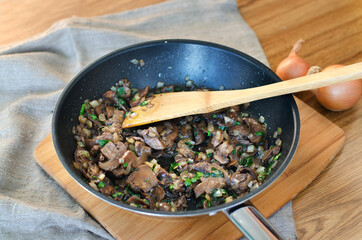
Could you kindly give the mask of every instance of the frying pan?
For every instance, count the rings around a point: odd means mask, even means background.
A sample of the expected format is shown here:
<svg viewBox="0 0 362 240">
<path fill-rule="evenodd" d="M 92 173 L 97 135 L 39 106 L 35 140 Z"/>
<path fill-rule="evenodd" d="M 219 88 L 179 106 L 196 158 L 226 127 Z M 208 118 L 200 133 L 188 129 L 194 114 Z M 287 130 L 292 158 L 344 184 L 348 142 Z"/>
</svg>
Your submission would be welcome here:
<svg viewBox="0 0 362 240">
<path fill-rule="evenodd" d="M 95 61 L 78 74 L 66 87 L 62 93 L 56 105 L 53 117 L 52 128 L 53 143 L 59 158 L 64 167 L 76 182 L 92 194 L 104 201 L 128 211 L 159 217 L 189 217 L 207 214 L 213 215 L 220 211 L 224 212 L 249 239 L 273 239 L 282 237 L 265 219 L 254 207 L 247 205 L 248 201 L 271 185 L 283 172 L 291 160 L 296 150 L 299 138 L 300 126 L 299 113 L 292 95 L 285 95 L 262 100 L 251 103 L 247 110 L 253 118 L 258 118 L 263 115 L 268 127 L 268 134 L 272 133 L 280 126 L 283 130 L 281 137 L 283 144 L 280 159 L 264 183 L 257 189 L 229 203 L 205 209 L 191 209 L 187 211 L 173 212 L 156 211 L 148 209 L 136 208 L 110 198 L 91 188 L 77 169 L 73 165 L 73 156 L 76 144 L 72 132 L 72 127 L 76 125 L 81 106 L 86 99 L 98 99 L 101 95 L 122 78 L 127 78 L 135 88 L 142 88 L 147 85 L 155 89 L 157 81 L 164 81 L 166 85 L 176 85 L 184 88 L 187 78 L 191 79 L 198 88 L 204 87 L 213 90 L 217 90 L 221 87 L 227 89 L 238 89 L 255 87 L 280 81 L 277 75 L 259 61 L 237 50 L 209 42 L 190 40 L 157 40 L 134 45 L 113 52 Z M 134 59 L 143 59 L 146 64 L 142 66 L 129 62 Z M 270 143 L 275 142 L 271 135 L 266 136 Z"/>
</svg>

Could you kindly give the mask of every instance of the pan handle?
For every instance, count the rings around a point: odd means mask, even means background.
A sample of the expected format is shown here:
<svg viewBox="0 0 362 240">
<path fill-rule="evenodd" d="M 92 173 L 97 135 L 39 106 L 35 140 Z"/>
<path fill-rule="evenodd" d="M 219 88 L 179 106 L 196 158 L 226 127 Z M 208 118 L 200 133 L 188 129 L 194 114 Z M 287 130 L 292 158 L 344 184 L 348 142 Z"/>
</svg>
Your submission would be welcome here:
<svg viewBox="0 0 362 240">
<path fill-rule="evenodd" d="M 261 239 L 263 240 L 285 239 L 271 224 L 255 207 L 251 206 L 243 206 L 243 207 L 233 210 L 224 211 L 228 218 L 241 230 L 245 237 L 251 240 L 257 240 Z"/>
</svg>

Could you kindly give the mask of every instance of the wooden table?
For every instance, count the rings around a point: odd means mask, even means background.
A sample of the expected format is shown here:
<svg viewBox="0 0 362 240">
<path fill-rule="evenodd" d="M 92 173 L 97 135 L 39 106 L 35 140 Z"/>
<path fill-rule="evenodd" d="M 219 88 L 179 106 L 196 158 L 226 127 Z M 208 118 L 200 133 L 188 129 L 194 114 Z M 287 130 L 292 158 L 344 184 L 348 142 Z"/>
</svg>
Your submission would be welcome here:
<svg viewBox="0 0 362 240">
<path fill-rule="evenodd" d="M 311 65 L 318 65 L 322 67 L 337 63 L 344 64 L 350 64 L 362 61 L 362 1 L 354 0 L 301 0 L 297 1 L 279 0 L 265 0 L 261 1 L 237 0 L 239 10 L 249 25 L 253 28 L 257 35 L 273 70 L 278 64 L 289 52 L 294 42 L 301 38 L 306 40 L 300 53 Z M 362 146 L 362 101 L 360 100 L 357 106 L 347 111 L 341 112 L 332 112 L 325 109 L 317 102 L 311 93 L 305 92 L 296 95 L 305 102 L 344 130 L 347 140 L 344 148 L 334 159 L 323 173 L 293 200 L 293 209 L 297 232 L 299 239 L 362 239 Z M 0 45 L 11 43 L 28 38 L 47 29 L 57 20 L 75 15 L 87 17 L 123 11 L 161 2 L 163 0 L 120 0 L 116 1 L 106 0 L 65 0 L 61 1 L 51 0 L 44 1 L 38 0 L 0 0 Z"/>
</svg>

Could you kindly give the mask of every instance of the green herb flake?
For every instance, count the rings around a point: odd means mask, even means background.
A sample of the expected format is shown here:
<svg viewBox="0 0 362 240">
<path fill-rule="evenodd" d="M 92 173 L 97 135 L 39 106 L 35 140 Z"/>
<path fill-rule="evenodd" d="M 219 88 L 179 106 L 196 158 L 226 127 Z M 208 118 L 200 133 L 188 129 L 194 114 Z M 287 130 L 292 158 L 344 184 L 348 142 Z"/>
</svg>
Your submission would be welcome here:
<svg viewBox="0 0 362 240">
<path fill-rule="evenodd" d="M 169 186 L 170 191 L 171 190 L 174 189 L 174 185 L 173 184 Z"/>
<path fill-rule="evenodd" d="M 114 198 L 115 198 L 119 196 L 124 196 L 124 193 L 120 192 L 117 192 L 111 196 Z"/>
<path fill-rule="evenodd" d="M 211 132 L 209 131 L 207 131 L 207 136 L 211 137 L 209 136 L 211 136 Z"/>
<path fill-rule="evenodd" d="M 145 182 L 148 183 L 148 179 L 145 179 Z"/>
<path fill-rule="evenodd" d="M 98 140 L 99 145 L 102 147 L 103 147 L 111 140 Z"/>
<path fill-rule="evenodd" d="M 233 149 L 232 154 L 236 154 L 236 149 Z"/>
<path fill-rule="evenodd" d="M 193 144 L 189 142 L 185 142 L 185 143 L 189 149 L 191 149 L 195 146 Z"/>
<path fill-rule="evenodd" d="M 99 188 L 101 188 L 105 187 L 105 185 L 103 181 L 100 181 L 98 185 Z"/>
<path fill-rule="evenodd" d="M 144 106 L 148 105 L 148 102 L 146 101 L 144 101 L 140 103 L 140 106 Z"/>
<path fill-rule="evenodd" d="M 94 120 L 98 120 L 98 117 L 97 116 L 92 114 L 87 114 Z"/>
<path fill-rule="evenodd" d="M 223 131 L 227 131 L 228 127 L 224 126 L 221 126 L 221 125 L 217 128 Z"/>
<path fill-rule="evenodd" d="M 174 169 L 178 167 L 180 164 L 180 163 L 173 162 L 170 167 L 170 172 L 174 172 Z"/>
<path fill-rule="evenodd" d="M 146 199 L 144 199 L 144 202 L 147 204 L 149 204 L 149 201 Z"/>
<path fill-rule="evenodd" d="M 124 106 L 125 102 L 123 99 L 118 99 L 118 103 L 122 106 Z"/>
<path fill-rule="evenodd" d="M 240 125 L 241 123 L 237 121 L 233 123 L 235 124 L 233 125 Z"/>
<path fill-rule="evenodd" d="M 122 96 L 126 94 L 126 93 L 123 87 L 118 87 L 117 92 L 118 90 L 118 93 Z"/>
<path fill-rule="evenodd" d="M 85 109 L 85 104 L 82 104 L 80 112 L 80 115 L 84 115 Z"/>
<path fill-rule="evenodd" d="M 133 96 L 132 101 L 134 101 L 135 103 L 136 100 Z"/>
<path fill-rule="evenodd" d="M 191 179 L 187 178 L 186 178 L 184 183 L 186 187 L 190 187 L 191 185 Z"/>
<path fill-rule="evenodd" d="M 264 134 L 263 131 L 258 131 L 260 132 L 256 132 L 255 135 L 258 136 L 262 136 Z"/>
<path fill-rule="evenodd" d="M 281 154 L 281 153 L 277 154 L 273 159 L 274 160 L 278 160 Z"/>
<path fill-rule="evenodd" d="M 98 176 L 94 176 L 91 178 L 95 179 L 98 179 Z"/>
<path fill-rule="evenodd" d="M 213 114 L 212 117 L 215 118 L 218 116 L 215 114 Z"/>
<path fill-rule="evenodd" d="M 212 157 L 213 153 L 209 153 L 206 155 L 207 157 L 208 158 Z"/>
<path fill-rule="evenodd" d="M 127 168 L 128 164 L 129 163 L 124 163 L 123 167 L 124 165 L 124 168 Z"/>
<path fill-rule="evenodd" d="M 197 135 L 198 137 L 198 132 L 196 130 L 194 133 L 195 138 Z"/>
<path fill-rule="evenodd" d="M 207 207 L 211 207 L 211 205 L 212 205 L 210 201 L 207 201 L 207 205 L 206 203 Z"/>
</svg>

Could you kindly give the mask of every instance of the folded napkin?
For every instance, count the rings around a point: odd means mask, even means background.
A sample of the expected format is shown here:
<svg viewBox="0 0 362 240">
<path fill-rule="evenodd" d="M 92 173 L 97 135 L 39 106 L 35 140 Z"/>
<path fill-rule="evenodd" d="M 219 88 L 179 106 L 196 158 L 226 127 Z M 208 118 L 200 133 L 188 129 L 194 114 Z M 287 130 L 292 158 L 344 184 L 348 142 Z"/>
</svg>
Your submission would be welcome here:
<svg viewBox="0 0 362 240">
<path fill-rule="evenodd" d="M 57 22 L 49 30 L 26 41 L 0 47 L 0 109 L 2 118 L 0 129 L 0 239 L 113 239 L 110 235 L 95 221 L 52 179 L 34 162 L 33 153 L 38 143 L 50 133 L 53 108 L 63 88 L 78 72 L 88 64 L 105 54 L 128 45 L 149 40 L 172 38 L 183 38 L 209 41 L 219 43 L 242 51 L 258 59 L 265 64 L 268 63 L 255 35 L 239 14 L 236 4 L 233 0 L 174 0 L 127 12 L 99 17 L 85 18 L 74 17 Z M 288 239 L 296 239 L 291 203 L 289 203 L 269 219 Z"/>
</svg>

